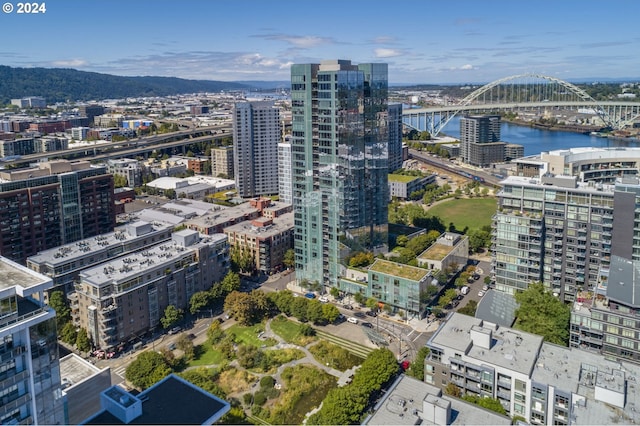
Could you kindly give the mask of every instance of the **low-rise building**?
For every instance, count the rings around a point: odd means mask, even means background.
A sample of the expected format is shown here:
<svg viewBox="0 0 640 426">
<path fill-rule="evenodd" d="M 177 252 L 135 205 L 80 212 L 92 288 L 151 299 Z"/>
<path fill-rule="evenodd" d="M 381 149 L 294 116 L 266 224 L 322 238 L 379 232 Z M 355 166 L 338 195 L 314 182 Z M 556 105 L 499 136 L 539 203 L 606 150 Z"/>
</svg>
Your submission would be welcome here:
<svg viewBox="0 0 640 426">
<path fill-rule="evenodd" d="M 435 182 L 436 176 L 434 173 L 429 176 L 413 176 L 394 174 L 389 174 L 388 177 L 389 194 L 391 198 L 409 199 L 413 192 L 421 190 L 426 186 Z"/>
<path fill-rule="evenodd" d="M 431 270 L 445 271 L 450 268 L 456 271 L 465 266 L 468 262 L 469 250 L 469 242 L 468 237 L 460 234 L 449 232 L 444 232 L 433 244 L 417 257 L 418 265 Z"/>
<path fill-rule="evenodd" d="M 111 374 L 110 367 L 100 369 L 93 364 L 73 353 L 60 358 L 60 370 L 62 389 L 65 401 L 68 418 L 68 424 L 80 424 L 82 421 L 100 410 L 100 393 L 111 386 Z"/>
<path fill-rule="evenodd" d="M 111 159 L 107 161 L 107 166 L 110 173 L 124 176 L 127 180 L 127 186 L 134 187 L 140 186 L 142 183 L 141 177 L 142 173 L 142 169 L 138 161 L 134 159 Z"/>
<path fill-rule="evenodd" d="M 195 231 L 184 230 L 173 233 L 172 240 L 129 255 L 124 256 L 85 270 L 80 273 L 80 282 L 76 287 L 78 296 L 80 325 L 88 331 L 96 346 L 106 349 L 134 340 L 151 329 L 158 327 L 165 309 L 170 305 L 180 309 L 188 309 L 189 300 L 195 292 L 209 289 L 213 284 L 222 280 L 229 268 L 229 254 L 227 237 L 223 235 L 204 236 Z"/>
<path fill-rule="evenodd" d="M 400 375 L 375 406 L 372 414 L 361 424 L 374 426 L 399 425 L 415 425 L 419 424 L 432 425 L 508 425 L 512 423 L 510 418 L 457 398 L 446 395 L 438 388 L 420 381 L 412 377 Z"/>
<path fill-rule="evenodd" d="M 544 342 L 542 337 L 453 312 L 427 343 L 430 353 L 425 362 L 425 382 L 444 390 L 455 385 L 462 394 L 473 395 L 498 399 L 510 417 L 523 416 L 530 424 L 610 424 L 616 421 L 628 424 L 640 422 L 640 412 L 635 412 L 640 403 L 640 392 L 637 388 L 636 378 L 640 376 L 640 369 L 637 365 L 609 360 L 597 353 L 572 349 Z"/>
<path fill-rule="evenodd" d="M 225 227 L 224 232 L 228 237 L 230 245 L 233 249 L 253 254 L 255 269 L 267 274 L 283 269 L 284 253 L 293 247 L 293 213 L 288 213 L 273 219 L 263 217 Z"/>
<path fill-rule="evenodd" d="M 391 305 L 395 311 L 404 311 L 410 316 L 418 316 L 422 314 L 426 307 L 421 304 L 420 293 L 426 290 L 427 285 L 431 284 L 434 279 L 430 271 L 425 269 L 389 261 L 381 259 L 377 259 L 368 269 L 368 283 L 367 296 L 375 298 L 381 303 Z"/>
<path fill-rule="evenodd" d="M 129 393 L 119 386 L 112 386 L 100 394 L 101 406 L 102 410 L 86 420 L 81 424 L 94 425 L 122 425 L 126 424 L 159 425 L 173 425 L 177 424 L 200 425 L 212 425 L 222 418 L 230 409 L 229 403 L 205 391 L 197 386 L 174 374 L 171 374 L 160 381 L 137 395 Z"/>
</svg>

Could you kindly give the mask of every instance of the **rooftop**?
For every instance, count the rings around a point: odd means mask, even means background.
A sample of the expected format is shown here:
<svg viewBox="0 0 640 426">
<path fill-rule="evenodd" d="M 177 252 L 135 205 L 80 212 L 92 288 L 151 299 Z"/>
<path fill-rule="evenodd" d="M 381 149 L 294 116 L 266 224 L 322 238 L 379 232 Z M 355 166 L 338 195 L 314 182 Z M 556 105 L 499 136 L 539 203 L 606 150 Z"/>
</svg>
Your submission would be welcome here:
<svg viewBox="0 0 640 426">
<path fill-rule="evenodd" d="M 388 181 L 391 182 L 396 182 L 407 183 L 417 179 L 419 179 L 422 177 L 418 176 L 414 176 L 395 174 L 389 174 L 388 177 Z"/>
<path fill-rule="evenodd" d="M 286 213 L 274 219 L 271 225 L 257 227 L 253 225 L 248 221 L 244 221 L 224 228 L 224 232 L 228 235 L 233 233 L 264 238 L 272 237 L 278 235 L 287 230 L 293 229 L 294 223 L 294 213 Z"/>
<path fill-rule="evenodd" d="M 380 259 L 376 259 L 376 261 L 370 266 L 369 271 L 378 272 L 389 275 L 404 278 L 415 281 L 420 281 L 425 277 L 430 275 L 430 271 L 416 267 Z"/>
<path fill-rule="evenodd" d="M 174 233 L 174 239 L 154 246 L 142 251 L 126 255 L 87 269 L 80 273 L 81 280 L 86 283 L 99 286 L 112 283 L 116 283 L 145 273 L 151 270 L 173 264 L 180 259 L 189 256 L 193 250 L 206 244 L 213 244 L 227 240 L 225 234 L 217 234 L 205 236 L 201 235 L 197 243 L 185 247 L 175 240 L 175 236 L 183 235 L 179 233 Z M 194 231 L 185 230 L 185 232 L 193 233 Z"/>
<path fill-rule="evenodd" d="M 112 400 L 117 401 L 142 401 L 142 414 L 127 424 L 155 425 L 169 425 L 173 424 L 194 425 L 213 424 L 229 411 L 230 407 L 229 403 L 211 394 L 175 375 L 172 374 L 141 393 L 136 397 L 120 398 L 127 395 L 116 394 Z M 85 424 L 98 424 L 117 425 L 124 424 L 121 420 L 106 410 L 87 420 Z M 113 386 L 110 390 L 116 388 L 118 392 L 125 392 L 119 388 Z"/>
<path fill-rule="evenodd" d="M 445 395 L 436 387 L 423 382 L 409 376 L 401 375 L 392 386 L 385 396 L 374 408 L 374 414 L 363 423 L 370 425 L 402 425 L 433 424 L 428 419 L 424 408 L 425 402 L 440 406 L 438 399 L 451 404 L 450 425 L 509 425 L 511 422 L 509 418 L 456 398 Z"/>
<path fill-rule="evenodd" d="M 47 264 L 55 266 L 67 263 L 72 260 L 91 254 L 102 251 L 106 251 L 115 246 L 118 246 L 145 236 L 167 230 L 172 228 L 170 224 L 156 222 L 152 224 L 144 221 L 139 221 L 120 227 L 116 228 L 114 232 L 103 234 L 40 252 L 36 255 L 28 257 L 28 261 L 33 263 L 42 264 Z"/>
<path fill-rule="evenodd" d="M 6 290 L 13 289 L 17 295 L 24 297 L 52 287 L 52 280 L 45 276 L 29 269 L 4 257 L 0 257 L 0 292 Z"/>
<path fill-rule="evenodd" d="M 60 358 L 60 374 L 63 385 L 69 387 L 77 384 L 89 378 L 104 370 L 102 370 L 73 353 Z M 107 371 L 110 368 L 106 368 Z"/>
<path fill-rule="evenodd" d="M 484 320 L 457 313 L 452 313 L 447 320 L 439 328 L 429 342 L 430 346 L 443 349 L 448 348 L 463 353 L 467 356 L 477 360 L 481 363 L 499 366 L 529 375 L 535 366 L 536 358 L 543 341 L 541 336 L 497 325 Z M 491 331 L 492 338 L 489 349 L 474 343 L 471 335 L 472 329 L 482 333 Z"/>
<path fill-rule="evenodd" d="M 477 306 L 475 317 L 505 327 L 511 327 L 515 320 L 515 311 L 519 306 L 513 295 L 494 290 L 489 290 L 480 300 Z"/>
<path fill-rule="evenodd" d="M 438 243 L 434 243 L 422 253 L 418 257 L 421 259 L 426 259 L 440 261 L 444 259 L 454 248 L 454 246 L 450 246 Z"/>
</svg>

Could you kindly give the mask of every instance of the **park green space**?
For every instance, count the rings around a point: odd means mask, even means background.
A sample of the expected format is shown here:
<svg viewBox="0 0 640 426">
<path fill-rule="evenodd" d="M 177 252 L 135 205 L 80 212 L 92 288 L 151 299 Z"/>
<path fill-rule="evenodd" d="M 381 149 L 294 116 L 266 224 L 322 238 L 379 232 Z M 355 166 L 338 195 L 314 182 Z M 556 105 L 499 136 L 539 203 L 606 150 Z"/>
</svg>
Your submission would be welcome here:
<svg viewBox="0 0 640 426">
<path fill-rule="evenodd" d="M 439 217 L 444 225 L 448 227 L 449 223 L 453 223 L 457 230 L 463 231 L 467 226 L 469 230 L 474 229 L 481 229 L 482 227 L 491 225 L 492 217 L 495 213 L 497 209 L 497 203 L 495 198 L 490 197 L 488 198 L 477 198 L 451 199 L 431 207 L 428 211 L 429 215 Z"/>
</svg>

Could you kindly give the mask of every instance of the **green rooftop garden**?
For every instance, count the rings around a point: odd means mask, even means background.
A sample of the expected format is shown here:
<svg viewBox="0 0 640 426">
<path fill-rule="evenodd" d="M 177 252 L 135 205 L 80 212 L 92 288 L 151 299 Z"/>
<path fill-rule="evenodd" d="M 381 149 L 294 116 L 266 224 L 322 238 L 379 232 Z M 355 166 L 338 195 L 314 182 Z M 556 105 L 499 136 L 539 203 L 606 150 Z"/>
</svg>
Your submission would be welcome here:
<svg viewBox="0 0 640 426">
<path fill-rule="evenodd" d="M 441 244 L 435 243 L 419 256 L 420 259 L 426 259 L 440 261 L 444 259 L 452 250 L 454 247 Z"/>
<path fill-rule="evenodd" d="M 395 182 L 407 183 L 419 178 L 421 177 L 415 176 L 411 176 L 395 174 L 389 174 L 388 177 L 388 181 Z"/>
<path fill-rule="evenodd" d="M 379 259 L 370 267 L 370 271 L 378 272 L 389 275 L 416 281 L 420 280 L 430 272 L 424 269 L 385 260 Z"/>
</svg>

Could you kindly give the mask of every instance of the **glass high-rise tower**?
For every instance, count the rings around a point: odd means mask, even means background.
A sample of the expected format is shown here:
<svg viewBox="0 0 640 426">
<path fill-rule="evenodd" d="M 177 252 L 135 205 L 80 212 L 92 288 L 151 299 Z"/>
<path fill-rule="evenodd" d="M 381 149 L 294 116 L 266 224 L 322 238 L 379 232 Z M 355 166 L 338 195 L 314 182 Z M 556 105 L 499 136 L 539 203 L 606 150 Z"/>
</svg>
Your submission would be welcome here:
<svg viewBox="0 0 640 426">
<path fill-rule="evenodd" d="M 353 64 L 347 60 L 331 60 L 316 64 L 294 64 L 291 69 L 293 199 L 295 213 L 295 244 L 297 277 L 328 286 L 337 286 L 341 261 L 350 252 L 358 250 L 387 250 L 388 159 L 388 64 Z"/>
</svg>

